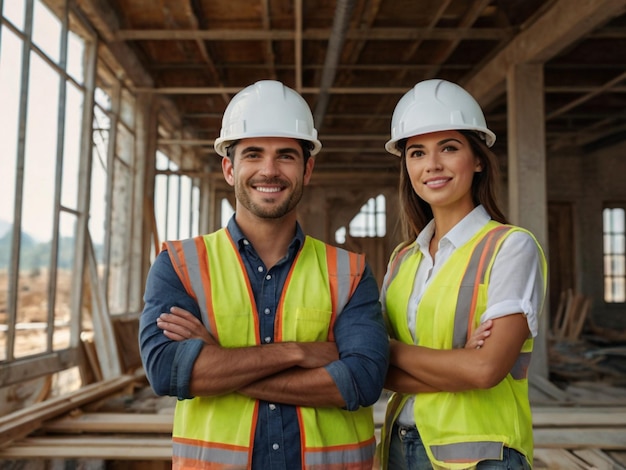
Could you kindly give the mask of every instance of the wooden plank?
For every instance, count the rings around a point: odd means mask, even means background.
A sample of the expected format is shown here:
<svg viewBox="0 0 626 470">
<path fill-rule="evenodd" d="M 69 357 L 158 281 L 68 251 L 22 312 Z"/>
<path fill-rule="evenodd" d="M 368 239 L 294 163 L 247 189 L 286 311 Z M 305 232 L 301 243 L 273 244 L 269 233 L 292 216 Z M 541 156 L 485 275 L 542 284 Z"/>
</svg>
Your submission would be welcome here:
<svg viewBox="0 0 626 470">
<path fill-rule="evenodd" d="M 158 228 L 153 200 L 146 196 L 144 200 L 144 216 L 150 229 L 150 234 L 152 239 L 154 251 L 155 255 L 159 253 L 161 249 L 161 245 L 159 236 L 158 232 Z"/>
<path fill-rule="evenodd" d="M 578 404 L 585 404 L 594 405 L 600 403 L 606 406 L 626 406 L 626 389 L 622 387 L 617 387 L 605 382 L 594 382 L 586 381 L 584 382 L 576 382 L 567 386 L 567 394 Z"/>
<path fill-rule="evenodd" d="M 581 336 L 588 313 L 591 306 L 591 298 L 582 296 L 582 303 L 578 312 L 578 318 L 576 322 L 572 327 L 570 331 L 569 338 L 571 340 L 578 340 Z"/>
<path fill-rule="evenodd" d="M 77 408 L 85 404 L 110 396 L 141 378 L 139 374 L 133 376 L 129 375 L 123 376 L 110 380 L 87 385 L 74 392 L 41 402 L 24 409 L 0 417 L 0 447 L 5 446 L 14 441 L 23 438 L 33 431 L 39 428 L 44 421 L 55 417 Z"/>
<path fill-rule="evenodd" d="M 99 433 L 157 433 L 171 434 L 173 422 L 173 414 L 114 413 L 83 413 L 76 415 L 68 416 L 47 422 L 41 428 L 47 432 L 68 433 L 96 432 Z"/>
<path fill-rule="evenodd" d="M 70 459 L 81 459 L 134 460 L 172 460 L 172 447 L 171 438 L 167 437 L 160 438 L 156 437 L 143 438 L 123 436 L 125 437 L 74 437 L 52 438 L 48 437 L 26 438 L 13 444 L 9 447 L 0 450 L 0 459 L 53 459 L 57 458 Z"/>
<path fill-rule="evenodd" d="M 98 382 L 103 380 L 102 372 L 99 364 L 98 356 L 92 334 L 90 338 L 86 333 L 85 335 L 81 336 L 82 345 L 84 349 L 86 358 L 89 365 L 90 382 Z"/>
<path fill-rule="evenodd" d="M 571 314 L 574 297 L 573 291 L 571 288 L 567 290 L 565 298 L 565 303 L 563 307 L 563 312 L 561 316 L 554 332 L 557 339 L 561 339 L 564 337 L 567 327 L 567 323 Z"/>
<path fill-rule="evenodd" d="M 86 237 L 87 244 L 86 251 L 86 257 L 88 272 L 89 285 L 91 292 L 92 303 L 91 303 L 93 327 L 95 333 L 93 338 L 102 377 L 106 379 L 112 379 L 122 375 L 121 364 L 115 335 L 106 298 L 104 293 L 101 288 L 94 248 L 90 237 Z"/>
<path fill-rule="evenodd" d="M 557 337 L 560 330 L 560 326 L 565 311 L 565 307 L 567 302 L 567 296 L 571 289 L 566 290 L 562 290 L 560 294 L 560 298 L 555 316 L 553 322 L 551 330 L 553 336 Z"/>
<path fill-rule="evenodd" d="M 558 402 L 567 402 L 571 400 L 568 394 L 544 377 L 537 374 L 532 374 L 529 379 L 529 388 L 536 390 L 542 394 Z"/>
<path fill-rule="evenodd" d="M 140 354 L 138 338 L 139 330 L 139 320 L 140 314 L 130 314 L 123 316 L 116 315 L 112 318 L 113 326 L 117 340 L 120 359 L 124 373 L 129 373 L 142 367 L 141 355 Z"/>
<path fill-rule="evenodd" d="M 532 407 L 533 427 L 554 427 L 577 426 L 581 427 L 590 426 L 623 426 L 626 422 L 626 407 L 560 407 L 556 406 L 552 407 Z"/>
<path fill-rule="evenodd" d="M 109 0 L 92 0 L 88 2 L 81 2 L 80 10 L 86 15 L 88 20 L 95 28 L 108 44 L 106 48 L 100 49 L 100 54 L 104 55 L 107 59 L 106 64 L 120 64 L 120 69 L 116 68 L 115 72 L 119 72 L 123 71 L 125 75 L 128 75 L 134 84 L 138 86 L 152 86 L 153 82 L 152 78 L 134 52 L 129 47 L 126 43 L 115 41 L 115 32 L 120 30 L 119 19 L 110 4 Z M 82 153 L 87 156 L 90 153 Z"/>
<path fill-rule="evenodd" d="M 626 452 L 613 452 L 609 451 L 607 452 L 606 452 L 608 456 L 623 466 L 626 467 Z"/>
<path fill-rule="evenodd" d="M 589 427 L 585 428 L 535 428 L 533 431 L 535 446 L 537 448 L 548 448 L 552 449 L 556 448 L 573 449 L 595 448 L 609 450 L 626 450 L 626 428 L 594 427 Z"/>
<path fill-rule="evenodd" d="M 610 383 L 599 381 L 578 381 L 568 385 L 566 390 L 568 394 L 577 393 L 582 393 L 586 392 L 596 397 L 600 396 L 604 399 L 606 397 L 618 398 L 626 401 L 626 388 L 614 385 Z M 595 403 L 599 403 L 597 399 Z"/>
<path fill-rule="evenodd" d="M 69 349 L 65 349 L 39 355 L 21 358 L 11 361 L 0 363 L 0 387 L 5 387 L 41 377 L 65 370 L 80 363 L 81 355 L 78 348 L 73 348 Z"/>
<path fill-rule="evenodd" d="M 101 413 L 84 413 L 64 417 L 45 423 L 42 427 L 45 431 L 60 432 L 88 432 L 171 433 L 172 427 L 173 415 L 168 413 L 117 413 L 103 412 Z M 595 427 L 622 427 L 626 421 L 626 408 L 589 408 L 548 407 L 533 410 L 533 424 L 534 428 Z M 377 419 L 382 422 L 382 416 Z"/>
<path fill-rule="evenodd" d="M 504 91 L 507 74 L 512 64 L 527 63 L 544 63 L 552 58 L 598 26 L 623 13 L 626 4 L 625 0 L 560 0 L 553 3 L 550 9 L 489 60 L 464 86 L 482 106 L 490 103 Z"/>
<path fill-rule="evenodd" d="M 626 467 L 620 464 L 610 457 L 610 456 L 598 449 L 584 449 L 580 450 L 574 450 L 573 453 L 580 458 L 591 465 L 592 465 L 593 469 L 602 470 L 626 470 Z"/>
<path fill-rule="evenodd" d="M 186 29 L 121 29 L 114 33 L 117 41 L 149 40 L 154 41 L 191 40 L 214 41 L 236 41 L 247 40 L 270 41 L 277 40 L 292 41 L 297 39 L 297 32 L 290 29 L 278 29 L 258 30 L 229 28 L 221 29 L 200 30 Z M 436 28 L 415 26 L 411 28 L 392 27 L 394 28 L 376 27 L 362 29 L 351 29 L 345 32 L 347 39 L 364 41 L 387 40 L 452 40 L 457 41 L 461 39 L 505 39 L 509 33 L 505 29 L 485 28 L 452 28 L 440 27 Z M 303 39 L 310 40 L 328 41 L 334 32 L 329 28 L 309 28 L 301 34 Z"/>
<path fill-rule="evenodd" d="M 566 450 L 562 449 L 540 449 L 535 449 L 534 455 L 535 465 L 538 468 L 547 468 L 551 470 L 589 470 L 590 467 L 581 460 Z"/>
</svg>

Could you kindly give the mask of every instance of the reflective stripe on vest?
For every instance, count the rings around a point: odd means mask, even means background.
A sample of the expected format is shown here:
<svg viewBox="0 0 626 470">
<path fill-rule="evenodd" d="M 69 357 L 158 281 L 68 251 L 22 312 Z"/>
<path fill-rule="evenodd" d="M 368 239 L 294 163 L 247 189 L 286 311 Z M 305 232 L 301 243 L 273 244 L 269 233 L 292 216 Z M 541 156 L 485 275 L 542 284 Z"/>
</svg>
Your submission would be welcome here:
<svg viewBox="0 0 626 470">
<path fill-rule="evenodd" d="M 463 348 L 470 336 L 470 333 L 473 329 L 472 325 L 474 318 L 479 285 L 484 283 L 488 267 L 493 259 L 497 244 L 509 228 L 505 226 L 499 226 L 490 231 L 478 244 L 474 249 L 459 289 L 455 318 L 455 323 L 453 337 L 453 348 Z"/>
<path fill-rule="evenodd" d="M 453 348 L 463 348 L 471 336 L 476 326 L 476 321 L 475 317 L 479 286 L 486 284 L 487 276 L 495 258 L 495 254 L 503 238 L 511 232 L 511 227 L 503 225 L 494 228 L 485 236 L 481 240 L 474 250 L 459 289 L 459 295 L 456 308 L 454 333 L 453 334 Z M 523 348 L 511 369 L 510 373 L 516 379 L 526 378 L 532 354 Z"/>
<path fill-rule="evenodd" d="M 527 397 L 527 369 L 534 340 L 530 338 L 525 341 L 517 361 L 502 383 L 488 390 L 473 390 L 455 393 L 442 392 L 415 395 L 415 419 L 430 456 L 443 468 L 461 468 L 486 458 L 500 459 L 504 443 L 517 448 L 532 459 L 532 434 L 518 434 L 518 424 L 498 424 L 497 431 L 493 431 L 489 419 L 500 412 L 498 409 L 486 410 L 479 405 L 487 400 L 497 408 L 498 400 L 521 401 L 515 415 L 521 420 L 519 426 L 530 426 L 530 407 L 523 404 Z M 457 250 L 430 282 L 418 306 L 417 344 L 441 349 L 462 348 L 478 324 L 486 306 L 489 275 L 498 249 L 508 234 L 519 229 L 490 221 L 479 233 Z M 391 288 L 395 276 L 386 279 L 387 295 L 387 312 L 394 331 L 403 342 L 413 343 L 407 322 L 407 310 L 415 273 L 422 256 L 415 244 L 397 253 L 408 265 L 394 268 L 400 284 Z M 407 397 L 395 393 L 389 400 L 395 411 L 395 415 L 388 414 L 383 432 L 383 453 L 387 453 L 390 429 Z M 449 323 L 454 332 L 447 338 L 444 327 Z M 445 312 L 454 312 L 454 317 L 438 317 Z M 450 289 L 457 285 L 456 297 Z M 437 323 L 432 319 L 437 314 Z M 475 417 L 480 412 L 484 417 Z M 508 434 L 514 435 L 510 440 Z"/>
<path fill-rule="evenodd" d="M 250 468 L 248 447 L 240 448 L 236 446 L 216 445 L 209 445 L 205 442 L 178 437 L 174 440 L 172 466 L 173 470 L 194 469 L 200 469 L 205 468 L 230 470 Z"/>
<path fill-rule="evenodd" d="M 211 234 L 187 240 L 165 243 L 173 265 L 188 293 L 198 301 L 204 323 L 214 337 L 225 347 L 240 347 L 260 344 L 257 309 L 243 262 L 236 247 L 227 230 L 223 229 Z M 365 267 L 364 257 L 307 237 L 287 277 L 276 314 L 275 341 L 332 341 L 334 323 L 358 285 Z M 174 436 L 174 462 L 177 468 L 247 468 L 250 464 L 256 421 L 258 401 L 235 393 L 217 397 L 201 397 L 177 402 Z M 371 468 L 375 444 L 372 407 L 351 412 L 337 408 L 316 408 L 298 407 L 297 411 L 303 444 L 302 461 L 306 469 L 328 468 L 331 464 L 342 463 L 347 468 Z M 210 427 L 205 423 L 218 423 Z"/>
</svg>

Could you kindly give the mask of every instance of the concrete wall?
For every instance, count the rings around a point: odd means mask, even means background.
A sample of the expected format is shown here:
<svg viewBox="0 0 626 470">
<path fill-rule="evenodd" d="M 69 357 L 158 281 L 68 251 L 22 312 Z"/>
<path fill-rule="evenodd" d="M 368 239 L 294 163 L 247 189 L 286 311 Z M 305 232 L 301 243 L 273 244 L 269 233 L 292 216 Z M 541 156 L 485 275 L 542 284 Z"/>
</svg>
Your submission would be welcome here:
<svg viewBox="0 0 626 470">
<path fill-rule="evenodd" d="M 601 327 L 620 329 L 626 328 L 626 304 L 605 304 L 603 297 L 603 261 L 602 210 L 606 202 L 626 202 L 626 142 L 617 145 L 594 151 L 565 151 L 548 153 L 547 164 L 547 193 L 549 202 L 568 202 L 572 204 L 574 221 L 573 236 L 576 275 L 575 288 L 582 294 L 591 297 L 592 303 L 590 315 L 592 320 Z"/>
</svg>

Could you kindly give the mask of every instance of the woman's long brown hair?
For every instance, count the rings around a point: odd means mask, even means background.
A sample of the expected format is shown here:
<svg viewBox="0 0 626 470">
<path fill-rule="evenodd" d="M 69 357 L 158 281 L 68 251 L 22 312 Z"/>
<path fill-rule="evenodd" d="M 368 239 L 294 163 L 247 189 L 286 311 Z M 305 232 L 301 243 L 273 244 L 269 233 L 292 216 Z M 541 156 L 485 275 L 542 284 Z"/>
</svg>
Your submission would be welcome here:
<svg viewBox="0 0 626 470">
<path fill-rule="evenodd" d="M 468 140 L 471 150 L 481 163 L 482 171 L 475 173 L 472 184 L 472 197 L 475 206 L 482 204 L 492 219 L 502 223 L 508 223 L 497 203 L 497 188 L 499 180 L 499 169 L 496 156 L 486 145 L 476 132 L 462 130 L 458 131 Z M 433 217 L 433 212 L 429 204 L 418 196 L 414 190 L 406 167 L 405 156 L 405 151 L 407 139 L 402 139 L 397 144 L 397 148 L 402 152 L 402 159 L 399 188 L 399 197 L 401 209 L 401 222 L 405 245 L 413 242 L 418 235 Z"/>
</svg>

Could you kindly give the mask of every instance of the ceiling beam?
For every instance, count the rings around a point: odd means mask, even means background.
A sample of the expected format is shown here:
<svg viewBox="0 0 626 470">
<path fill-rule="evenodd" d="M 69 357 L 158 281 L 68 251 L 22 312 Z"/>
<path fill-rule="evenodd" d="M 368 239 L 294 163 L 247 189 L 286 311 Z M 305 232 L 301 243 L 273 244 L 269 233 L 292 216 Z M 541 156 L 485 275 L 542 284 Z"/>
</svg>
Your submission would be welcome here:
<svg viewBox="0 0 626 470">
<path fill-rule="evenodd" d="M 407 70 L 412 72 L 419 71 L 425 71 L 431 69 L 433 65 L 425 64 L 417 64 L 380 63 L 376 64 L 337 64 L 337 70 L 360 71 L 398 71 Z M 148 70 L 155 71 L 184 71 L 188 70 L 201 69 L 204 65 L 197 63 L 163 63 L 165 64 L 150 65 Z M 267 70 L 267 64 L 247 63 L 238 63 L 216 64 L 217 69 L 242 70 Z M 299 67 L 303 70 L 318 70 L 323 69 L 324 64 L 312 64 L 308 63 L 299 65 L 287 64 L 275 64 L 275 70 L 293 70 Z M 450 70 L 471 71 L 471 65 L 459 64 L 441 64 L 440 70 Z M 613 64 L 602 67 L 614 69 L 615 65 Z"/>
<path fill-rule="evenodd" d="M 266 57 L 265 64 L 269 71 L 267 78 L 277 80 L 276 70 L 275 68 L 276 58 L 271 40 L 266 40 L 263 45 Z M 261 17 L 263 29 L 270 32 L 272 28 L 270 7 L 269 4 L 269 0 L 261 0 Z"/>
<path fill-rule="evenodd" d="M 136 87 L 132 90 L 137 93 L 147 93 L 175 95 L 186 94 L 205 94 L 209 95 L 214 94 L 230 93 L 234 94 L 240 91 L 242 87 Z M 408 91 L 410 87 L 331 87 L 325 90 L 332 94 L 395 94 L 402 95 Z M 301 94 L 316 94 L 321 92 L 320 87 L 302 87 Z"/>
<path fill-rule="evenodd" d="M 196 38 L 195 41 L 203 62 L 204 68 L 208 73 L 210 80 L 215 83 L 223 84 L 219 72 L 215 66 L 215 64 L 204 42 L 201 38 Z M 204 12 L 201 9 L 198 2 L 190 1 L 188 12 L 188 19 L 191 25 L 191 31 L 200 31 L 206 28 Z M 229 103 L 230 97 L 226 94 L 222 94 L 222 97 L 225 103 Z"/>
<path fill-rule="evenodd" d="M 461 39 L 457 37 L 449 41 L 440 48 L 439 51 L 434 53 L 434 58 L 433 63 L 436 64 L 429 72 L 425 78 L 436 78 L 438 75 L 442 65 L 447 61 L 457 48 L 461 42 Z M 491 2 L 491 0 L 476 0 L 469 7 L 465 14 L 460 19 L 459 27 L 464 28 L 471 28 Z"/>
<path fill-rule="evenodd" d="M 557 138 L 552 139 L 548 139 L 548 148 L 552 151 L 567 147 L 578 146 L 583 146 L 597 141 L 609 136 L 626 132 L 626 125 L 622 124 L 622 120 L 608 118 L 597 122 L 587 128 L 579 129 L 574 132 L 568 133 L 560 133 Z"/>
<path fill-rule="evenodd" d="M 113 39 L 117 41 L 160 40 L 172 41 L 176 40 L 237 41 L 277 40 L 295 40 L 298 33 L 292 30 L 234 29 L 189 30 L 185 29 L 157 30 L 147 29 L 143 30 L 123 29 L 115 31 Z M 496 41 L 510 37 L 515 33 L 515 29 L 489 28 L 418 28 L 377 28 L 355 29 L 346 32 L 346 39 L 355 40 L 491 40 Z M 308 29 L 301 32 L 303 40 L 329 40 L 333 33 L 332 29 Z"/>
<path fill-rule="evenodd" d="M 581 97 L 551 112 L 546 116 L 546 120 L 550 120 L 561 115 L 579 105 L 603 93 L 610 91 L 612 87 L 623 82 L 626 78 L 626 72 L 625 72 L 615 77 L 601 87 L 597 87 L 592 91 Z"/>
<path fill-rule="evenodd" d="M 505 47 L 483 66 L 464 84 L 466 89 L 484 106 L 489 104 L 505 91 L 506 76 L 509 69 L 513 64 L 530 63 L 545 63 L 578 40 L 611 19 L 621 15 L 626 11 L 626 0 L 559 0 L 531 25 L 520 33 Z"/>
<path fill-rule="evenodd" d="M 302 0 L 296 0 L 294 5 L 295 17 L 294 51 L 295 71 L 295 88 L 298 93 L 302 93 L 302 71 L 303 69 L 302 62 L 303 53 L 302 48 L 303 14 L 303 9 Z"/>
<path fill-rule="evenodd" d="M 76 0 L 81 11 L 98 32 L 107 44 L 107 46 L 116 59 L 130 78 L 134 83 L 146 86 L 151 86 L 153 82 L 152 78 L 134 52 L 127 44 L 116 42 L 114 39 L 117 31 L 119 31 L 120 25 L 119 19 L 107 0 Z"/>
<path fill-rule="evenodd" d="M 346 135 L 331 135 L 324 135 L 324 141 L 379 141 L 388 139 L 389 135 L 377 135 L 373 134 L 353 135 L 354 134 Z M 213 146 L 214 142 L 214 139 L 204 139 L 182 138 L 160 138 L 158 141 L 159 144 L 168 145 L 176 144 L 177 145 L 200 145 Z M 351 147 L 349 150 L 354 151 Z"/>
</svg>

